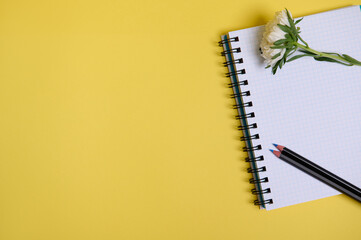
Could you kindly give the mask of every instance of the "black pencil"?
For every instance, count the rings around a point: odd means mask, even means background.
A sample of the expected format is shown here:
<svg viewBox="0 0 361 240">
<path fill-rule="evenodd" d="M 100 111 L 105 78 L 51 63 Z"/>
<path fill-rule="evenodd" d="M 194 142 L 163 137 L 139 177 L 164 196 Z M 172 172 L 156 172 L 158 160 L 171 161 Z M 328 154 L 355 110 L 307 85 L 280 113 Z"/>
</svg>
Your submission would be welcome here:
<svg viewBox="0 0 361 240">
<path fill-rule="evenodd" d="M 361 189 L 341 178 L 332 173 L 318 165 L 303 157 L 289 149 L 285 147 L 280 145 L 274 144 L 279 151 L 269 150 L 276 156 L 286 162 L 301 170 L 319 180 L 328 185 L 360 202 L 361 202 Z"/>
</svg>

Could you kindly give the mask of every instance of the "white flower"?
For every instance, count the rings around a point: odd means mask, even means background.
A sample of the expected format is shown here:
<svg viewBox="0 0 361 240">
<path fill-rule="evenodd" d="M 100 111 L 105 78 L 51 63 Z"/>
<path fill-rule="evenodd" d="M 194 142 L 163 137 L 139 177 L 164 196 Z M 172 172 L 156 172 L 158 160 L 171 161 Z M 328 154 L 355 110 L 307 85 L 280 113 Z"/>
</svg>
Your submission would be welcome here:
<svg viewBox="0 0 361 240">
<path fill-rule="evenodd" d="M 333 62 L 349 66 L 361 66 L 361 62 L 348 55 L 328 52 L 319 52 L 309 47 L 308 43 L 303 40 L 300 35 L 300 27 L 295 26 L 303 19 L 294 20 L 289 11 L 286 9 L 276 13 L 274 19 L 266 24 L 264 33 L 260 45 L 261 55 L 265 58 L 266 68 L 272 67 L 272 73 L 275 74 L 278 68 L 281 69 L 284 64 L 303 57 L 311 57 L 318 61 L 324 61 Z M 301 53 L 297 55 L 292 55 L 296 52 Z"/>
<path fill-rule="evenodd" d="M 281 39 L 285 39 L 285 32 L 281 30 L 278 24 L 290 26 L 288 20 L 288 18 L 286 10 L 276 12 L 274 19 L 267 23 L 265 27 L 265 31 L 264 31 L 260 46 L 261 47 L 262 55 L 265 59 L 265 62 L 267 66 L 269 66 L 273 67 L 279 60 L 283 58 L 284 55 L 286 50 L 285 48 L 279 49 L 272 49 L 273 43 Z M 274 59 L 272 59 L 272 57 L 280 53 L 280 55 Z"/>
</svg>

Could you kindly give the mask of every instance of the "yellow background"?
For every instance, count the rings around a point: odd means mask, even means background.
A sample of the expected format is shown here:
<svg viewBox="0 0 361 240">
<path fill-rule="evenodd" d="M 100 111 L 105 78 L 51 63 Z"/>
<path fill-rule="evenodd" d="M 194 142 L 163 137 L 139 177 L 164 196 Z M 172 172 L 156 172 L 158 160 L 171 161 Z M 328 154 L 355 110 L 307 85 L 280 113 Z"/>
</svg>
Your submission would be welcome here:
<svg viewBox="0 0 361 240">
<path fill-rule="evenodd" d="M 62 0 L 56 1 L 42 0 L 0 0 L 0 240 L 121 240 L 165 239 L 170 240 L 309 239 L 361 239 L 361 205 L 343 195 L 306 203 L 271 211 L 262 211 L 252 205 L 254 198 L 250 193 L 249 175 L 245 171 L 248 166 L 243 159 L 235 115 L 224 75 L 226 70 L 221 64 L 224 60 L 217 44 L 221 34 L 234 30 L 264 24 L 272 17 L 274 12 L 287 7 L 295 17 L 329 10 L 361 2 L 333 0 L 308 1 L 176 0 Z"/>
</svg>

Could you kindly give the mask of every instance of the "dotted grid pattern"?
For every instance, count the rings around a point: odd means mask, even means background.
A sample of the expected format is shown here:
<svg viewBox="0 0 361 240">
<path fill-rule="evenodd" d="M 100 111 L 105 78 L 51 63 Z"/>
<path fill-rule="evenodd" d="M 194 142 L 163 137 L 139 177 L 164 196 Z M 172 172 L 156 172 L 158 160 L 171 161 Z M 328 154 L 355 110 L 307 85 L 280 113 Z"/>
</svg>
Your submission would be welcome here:
<svg viewBox="0 0 361 240">
<path fill-rule="evenodd" d="M 338 192 L 306 174 L 274 157 L 268 150 L 274 142 L 288 147 L 356 185 L 361 186 L 360 174 L 361 170 L 361 144 L 359 140 L 361 133 L 361 71 L 360 67 L 347 67 L 339 64 L 315 61 L 311 58 L 303 58 L 287 64 L 273 76 L 270 69 L 266 69 L 258 50 L 263 27 L 261 26 L 228 33 L 232 37 L 239 36 L 240 42 L 232 44 L 232 48 L 241 46 L 242 50 L 240 54 L 235 53 L 233 58 L 238 58 L 241 53 L 245 64 L 241 66 L 247 70 L 246 76 L 249 83 L 246 90 L 250 90 L 253 107 L 246 111 L 255 111 L 256 117 L 252 120 L 257 123 L 258 129 L 251 129 L 251 134 L 259 133 L 261 139 L 253 141 L 253 146 L 261 144 L 263 149 L 256 154 L 265 156 L 265 161 L 260 162 L 267 167 L 267 172 L 260 173 L 259 177 L 268 177 L 270 182 L 262 184 L 262 189 L 271 187 L 271 193 L 264 196 L 265 200 L 272 197 L 274 204 L 266 205 L 266 209 L 273 209 L 334 195 Z M 359 6 L 352 6 L 305 17 L 300 23 L 302 38 L 307 41 L 312 48 L 320 51 L 346 53 L 357 59 L 361 59 L 361 14 Z"/>
</svg>

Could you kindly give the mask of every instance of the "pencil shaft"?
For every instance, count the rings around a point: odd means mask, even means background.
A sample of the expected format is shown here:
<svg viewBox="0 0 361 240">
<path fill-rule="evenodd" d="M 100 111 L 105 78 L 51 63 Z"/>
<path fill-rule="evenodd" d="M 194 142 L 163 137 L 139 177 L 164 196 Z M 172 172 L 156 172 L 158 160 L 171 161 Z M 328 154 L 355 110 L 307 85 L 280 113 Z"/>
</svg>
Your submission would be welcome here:
<svg viewBox="0 0 361 240">
<path fill-rule="evenodd" d="M 358 201 L 361 202 L 361 189 L 332 173 L 318 165 L 312 162 L 289 149 L 288 148 L 284 148 L 280 156 L 281 159 L 288 163 L 305 172 L 319 180 L 341 192 L 346 194 Z"/>
</svg>

